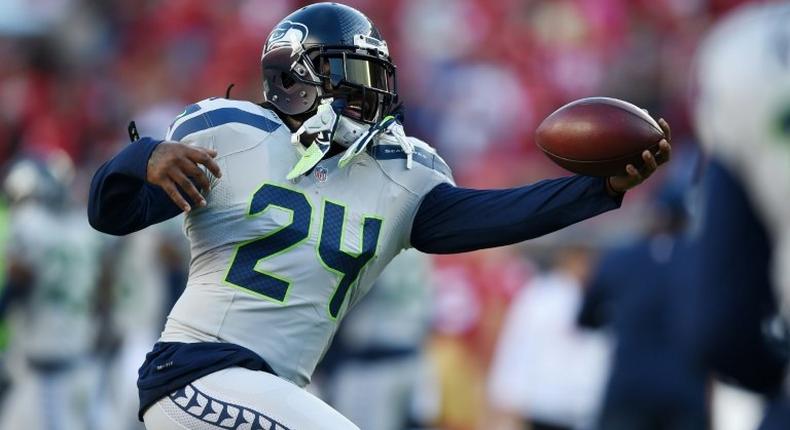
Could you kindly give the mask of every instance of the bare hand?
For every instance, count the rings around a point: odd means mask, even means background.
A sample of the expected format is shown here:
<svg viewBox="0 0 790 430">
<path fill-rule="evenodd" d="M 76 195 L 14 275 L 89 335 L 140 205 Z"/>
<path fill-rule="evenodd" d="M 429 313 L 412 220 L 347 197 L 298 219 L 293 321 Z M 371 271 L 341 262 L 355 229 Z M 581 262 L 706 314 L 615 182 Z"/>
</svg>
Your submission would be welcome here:
<svg viewBox="0 0 790 430">
<path fill-rule="evenodd" d="M 210 186 L 209 178 L 198 165 L 203 165 L 217 178 L 221 177 L 221 171 L 214 159 L 218 154 L 215 150 L 186 145 L 181 143 L 167 141 L 158 145 L 150 156 L 147 166 L 146 180 L 150 183 L 161 187 L 176 205 L 188 213 L 193 208 L 180 192 L 185 192 L 191 201 L 201 207 L 206 206 L 206 201 L 197 188 L 208 193 Z"/>
<path fill-rule="evenodd" d="M 642 154 L 644 165 L 641 170 L 637 169 L 633 164 L 626 165 L 626 175 L 614 176 L 608 178 L 608 185 L 612 192 L 617 193 L 622 193 L 640 184 L 654 173 L 658 167 L 669 161 L 671 157 L 671 131 L 667 122 L 662 117 L 658 122 L 663 131 L 666 138 L 659 142 L 659 148 L 654 157 L 647 149 Z"/>
</svg>

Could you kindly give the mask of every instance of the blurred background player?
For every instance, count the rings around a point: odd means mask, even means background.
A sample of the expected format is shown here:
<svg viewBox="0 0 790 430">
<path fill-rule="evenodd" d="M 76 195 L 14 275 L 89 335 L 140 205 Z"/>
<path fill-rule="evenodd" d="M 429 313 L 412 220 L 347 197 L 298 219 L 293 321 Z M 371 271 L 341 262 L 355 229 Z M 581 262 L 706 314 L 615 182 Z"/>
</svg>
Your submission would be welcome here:
<svg viewBox="0 0 790 430">
<path fill-rule="evenodd" d="M 495 417 L 489 425 L 496 430 L 518 430 L 523 429 L 544 430 L 587 429 L 594 421 L 599 404 L 608 366 L 610 344 L 605 335 L 581 330 L 576 326 L 576 317 L 582 302 L 585 284 L 589 276 L 591 253 L 586 245 L 560 245 L 549 251 L 550 266 L 530 281 L 518 294 L 511 305 L 503 327 L 489 378 L 489 400 L 495 408 Z"/>
<path fill-rule="evenodd" d="M 419 391 L 431 383 L 429 364 L 425 358 L 424 349 L 431 325 L 432 297 L 434 293 L 431 257 L 414 249 L 399 254 L 378 278 L 371 292 L 345 319 L 322 366 L 331 366 L 326 393 L 328 402 L 362 429 L 379 430 L 403 430 L 419 421 L 424 423 L 426 419 L 420 416 L 418 402 L 423 404 L 431 400 L 420 399 Z"/>
<path fill-rule="evenodd" d="M 0 409 L 0 428 L 57 429 L 89 429 L 91 398 L 95 384 L 95 367 L 89 360 L 96 341 L 95 296 L 100 274 L 99 260 L 100 242 L 80 211 L 74 210 L 69 201 L 69 185 L 73 172 L 70 159 L 62 153 L 56 152 L 39 158 L 23 158 L 12 164 L 3 182 L 3 189 L 11 204 L 7 267 L 7 281 L 2 298 L 2 316 L 8 318 L 12 335 L 9 347 L 7 363 L 11 376 L 11 388 Z"/>
<path fill-rule="evenodd" d="M 695 286 L 696 319 L 689 326 L 693 344 L 700 345 L 701 351 L 699 362 L 719 375 L 765 395 L 769 403 L 763 429 L 790 428 L 790 409 L 787 372 L 788 344 L 787 330 L 790 305 L 790 2 L 777 2 L 740 9 L 716 26 L 701 46 L 697 59 L 695 106 L 695 122 L 701 141 L 712 156 L 703 178 L 702 220 L 693 250 L 694 266 L 690 285 Z"/>
<path fill-rule="evenodd" d="M 605 252 L 590 278 L 578 321 L 584 328 L 607 329 L 613 336 L 615 348 L 602 409 L 596 428 L 603 430 L 672 430 L 708 428 L 707 372 L 693 364 L 692 353 L 683 341 L 684 322 L 691 310 L 688 304 L 688 292 L 692 287 L 681 276 L 690 269 L 681 243 L 689 220 L 688 201 L 696 157 L 688 153 L 665 176 L 664 184 L 654 191 L 649 211 L 645 215 L 644 234 Z"/>
</svg>

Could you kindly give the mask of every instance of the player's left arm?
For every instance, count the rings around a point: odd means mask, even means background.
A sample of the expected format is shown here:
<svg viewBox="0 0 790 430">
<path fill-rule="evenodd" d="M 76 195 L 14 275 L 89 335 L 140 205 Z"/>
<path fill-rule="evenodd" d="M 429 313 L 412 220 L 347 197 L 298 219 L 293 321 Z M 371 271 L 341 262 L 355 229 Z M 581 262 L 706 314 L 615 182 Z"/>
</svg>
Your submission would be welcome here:
<svg viewBox="0 0 790 430">
<path fill-rule="evenodd" d="M 665 138 L 659 144 L 659 148 L 655 156 L 649 151 L 645 150 L 642 154 L 642 159 L 644 163 L 644 167 L 640 170 L 631 164 L 626 165 L 625 174 L 608 178 L 607 185 L 612 193 L 622 193 L 640 184 L 654 173 L 659 166 L 669 161 L 671 157 L 671 129 L 668 123 L 662 118 L 657 122 L 664 133 Z"/>
<path fill-rule="evenodd" d="M 429 253 L 456 253 L 507 245 L 538 237 L 607 211 L 620 207 L 623 195 L 610 196 L 604 178 L 574 176 L 565 178 L 546 180 L 523 187 L 499 190 L 481 190 L 456 187 L 446 183 L 438 185 L 427 194 L 420 205 L 412 225 L 411 244 L 418 250 Z"/>
<path fill-rule="evenodd" d="M 547 180 L 517 188 L 498 190 L 482 190 L 461 188 L 445 183 L 435 186 L 423 199 L 418 209 L 412 225 L 410 240 L 412 246 L 423 252 L 440 254 L 464 252 L 513 244 L 547 234 L 602 213 L 620 207 L 625 191 L 638 185 L 654 173 L 659 166 L 670 159 L 671 146 L 664 140 L 657 158 L 647 151 L 643 155 L 646 164 L 640 171 L 629 165 L 626 175 L 608 178 L 578 176 Z"/>
</svg>

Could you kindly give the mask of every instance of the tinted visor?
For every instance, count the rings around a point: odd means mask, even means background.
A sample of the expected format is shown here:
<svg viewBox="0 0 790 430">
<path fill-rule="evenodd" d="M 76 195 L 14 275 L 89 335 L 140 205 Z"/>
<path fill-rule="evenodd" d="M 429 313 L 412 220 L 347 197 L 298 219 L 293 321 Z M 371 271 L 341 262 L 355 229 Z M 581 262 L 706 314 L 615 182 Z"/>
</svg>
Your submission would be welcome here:
<svg viewBox="0 0 790 430">
<path fill-rule="evenodd" d="M 328 64 L 328 75 L 333 83 L 344 81 L 348 83 L 360 85 L 370 88 L 385 91 L 391 91 L 393 85 L 390 78 L 391 74 L 387 67 L 381 63 L 367 59 L 363 59 L 350 57 L 328 57 L 324 59 Z"/>
<path fill-rule="evenodd" d="M 345 52 L 333 52 L 319 52 L 312 60 L 313 66 L 317 73 L 324 82 L 325 90 L 334 97 L 345 99 L 346 105 L 342 113 L 350 118 L 370 123 L 378 121 L 394 102 L 396 98 L 395 68 L 391 63 L 375 56 Z"/>
</svg>

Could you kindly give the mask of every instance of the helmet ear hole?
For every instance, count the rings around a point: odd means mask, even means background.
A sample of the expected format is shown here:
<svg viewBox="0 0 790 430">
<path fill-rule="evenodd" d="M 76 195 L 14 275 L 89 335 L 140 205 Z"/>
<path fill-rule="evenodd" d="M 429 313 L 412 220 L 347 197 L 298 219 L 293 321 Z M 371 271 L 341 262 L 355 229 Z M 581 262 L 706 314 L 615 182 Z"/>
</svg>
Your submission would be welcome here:
<svg viewBox="0 0 790 430">
<path fill-rule="evenodd" d="M 292 87 L 295 83 L 295 81 L 291 76 L 290 74 L 283 72 L 280 77 L 281 82 L 284 89 L 288 89 Z"/>
</svg>

